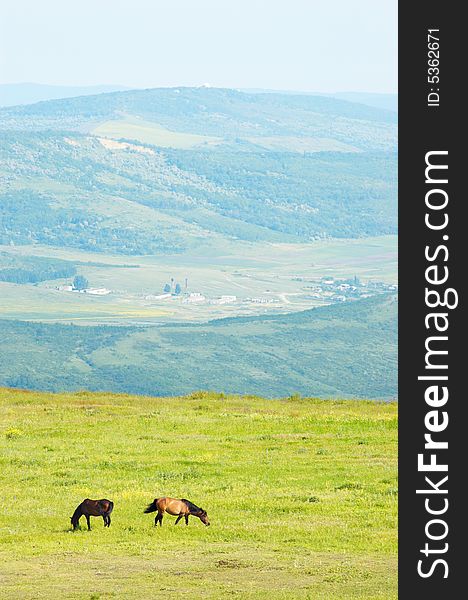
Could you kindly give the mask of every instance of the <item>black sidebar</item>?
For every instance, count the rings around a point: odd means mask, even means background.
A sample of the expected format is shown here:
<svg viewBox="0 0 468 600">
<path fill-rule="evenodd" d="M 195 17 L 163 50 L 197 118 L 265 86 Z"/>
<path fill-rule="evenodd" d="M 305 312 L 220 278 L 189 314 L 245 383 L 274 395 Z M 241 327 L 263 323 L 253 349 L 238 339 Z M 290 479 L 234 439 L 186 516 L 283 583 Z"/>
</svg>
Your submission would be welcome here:
<svg viewBox="0 0 468 600">
<path fill-rule="evenodd" d="M 462 17 L 460 3 L 428 0 L 420 3 L 399 2 L 399 339 L 399 598 L 448 599 L 467 596 L 468 556 L 465 542 L 468 499 L 463 490 L 468 487 L 468 425 L 465 417 L 468 398 L 464 376 L 468 376 L 467 356 L 466 297 L 462 290 L 468 277 L 467 226 L 463 215 L 467 214 L 468 196 L 461 179 L 468 176 L 468 122 L 467 82 L 468 60 L 465 48 L 468 40 L 466 20 Z"/>
</svg>

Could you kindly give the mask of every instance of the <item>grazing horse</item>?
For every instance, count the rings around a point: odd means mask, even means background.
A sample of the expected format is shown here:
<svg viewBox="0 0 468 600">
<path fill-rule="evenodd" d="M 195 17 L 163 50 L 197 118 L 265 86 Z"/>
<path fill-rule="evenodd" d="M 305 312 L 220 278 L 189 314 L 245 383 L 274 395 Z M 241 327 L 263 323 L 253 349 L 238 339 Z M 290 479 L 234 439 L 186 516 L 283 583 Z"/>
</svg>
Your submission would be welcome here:
<svg viewBox="0 0 468 600">
<path fill-rule="evenodd" d="M 168 497 L 156 498 L 143 512 L 148 513 L 157 511 L 158 513 L 155 519 L 155 526 L 159 523 L 161 527 L 162 525 L 164 511 L 173 516 L 178 516 L 175 522 L 175 526 L 184 516 L 185 520 L 185 524 L 188 525 L 188 519 L 190 515 L 197 517 L 208 527 L 210 524 L 206 511 L 198 507 L 186 499 L 177 499 Z"/>
<path fill-rule="evenodd" d="M 111 523 L 110 515 L 112 512 L 114 505 L 112 501 L 105 499 L 95 500 L 85 499 L 76 509 L 70 520 L 74 530 L 78 528 L 79 524 L 79 520 L 83 514 L 86 518 L 88 529 L 89 531 L 91 529 L 90 524 L 90 516 L 102 516 L 104 523 L 104 527 L 109 527 Z"/>
</svg>

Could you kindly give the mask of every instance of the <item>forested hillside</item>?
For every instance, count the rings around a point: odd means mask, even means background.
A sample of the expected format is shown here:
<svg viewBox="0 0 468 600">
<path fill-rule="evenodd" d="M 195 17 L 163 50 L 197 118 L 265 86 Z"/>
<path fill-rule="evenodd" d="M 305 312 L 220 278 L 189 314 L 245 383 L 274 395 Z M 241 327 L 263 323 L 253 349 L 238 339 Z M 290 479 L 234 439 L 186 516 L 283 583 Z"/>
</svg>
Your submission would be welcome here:
<svg viewBox="0 0 468 600">
<path fill-rule="evenodd" d="M 254 241 L 306 241 L 323 237 L 354 237 L 395 233 L 395 203 L 396 193 L 394 177 L 396 154 L 312 153 L 241 151 L 225 149 L 155 149 L 146 154 L 141 148 L 107 149 L 97 138 L 76 134 L 7 132 L 1 135 L 0 168 L 3 183 L 0 198 L 2 213 L 0 244 L 38 243 L 128 254 L 145 254 L 180 251 L 211 235 L 232 237 Z"/>
<path fill-rule="evenodd" d="M 77 390 L 84 389 L 162 395 L 183 394 L 198 389 L 214 389 L 222 392 L 255 394 L 276 397 L 299 393 L 304 395 L 388 398 L 396 396 L 396 365 L 397 305 L 395 296 L 379 296 L 374 298 L 285 315 L 225 319 L 198 324 L 173 324 L 156 327 L 83 327 L 0 320 L 0 385 L 47 390 Z"/>
<path fill-rule="evenodd" d="M 397 118 L 395 112 L 322 96 L 279 94 L 250 94 L 234 90 L 211 88 L 159 88 L 146 90 L 135 90 L 49 101 L 25 106 L 3 108 L 1 114 L 4 129 L 61 129 L 72 128 L 89 131 L 95 123 L 131 115 L 157 123 L 171 130 L 232 140 L 246 136 L 260 137 L 267 136 L 308 136 L 332 138 L 365 149 L 382 149 L 395 148 Z"/>
<path fill-rule="evenodd" d="M 279 94 L 246 94 L 232 90 L 179 88 L 120 92 L 44 102 L 0 109 L 0 203 L 1 209 L 0 244 L 36 243 L 126 254 L 148 254 L 183 251 L 211 235 L 245 240 L 301 242 L 324 237 L 356 237 L 396 233 L 396 134 L 395 113 L 326 97 Z"/>
</svg>

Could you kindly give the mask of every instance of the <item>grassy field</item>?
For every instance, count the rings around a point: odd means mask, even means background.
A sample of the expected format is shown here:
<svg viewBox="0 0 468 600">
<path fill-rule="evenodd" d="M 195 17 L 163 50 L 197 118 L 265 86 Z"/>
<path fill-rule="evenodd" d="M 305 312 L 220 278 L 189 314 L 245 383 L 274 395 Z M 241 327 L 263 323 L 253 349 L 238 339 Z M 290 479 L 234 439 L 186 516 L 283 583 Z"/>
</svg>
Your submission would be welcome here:
<svg viewBox="0 0 468 600">
<path fill-rule="evenodd" d="M 140 118 L 132 117 L 128 117 L 124 119 L 106 121 L 93 130 L 94 135 L 117 139 L 126 139 L 137 140 L 147 144 L 151 144 L 159 147 L 188 148 L 205 144 L 210 144 L 222 142 L 221 138 L 171 131 L 153 122 L 146 121 Z"/>
<path fill-rule="evenodd" d="M 134 140 L 159 147 L 184 149 L 202 146 L 211 146 L 223 142 L 222 138 L 211 136 L 199 135 L 174 131 L 165 128 L 156 123 L 139 118 L 130 116 L 123 119 L 110 120 L 102 123 L 92 130 L 93 134 L 106 138 Z M 257 146 L 276 151 L 305 152 L 355 152 L 359 150 L 351 144 L 347 144 L 334 139 L 319 136 L 309 137 L 279 136 L 254 136 L 246 137 L 245 140 Z"/>
<path fill-rule="evenodd" d="M 397 404 L 387 403 L 322 401 L 296 398 L 269 401 L 252 397 L 228 397 L 203 393 L 168 399 L 85 393 L 54 395 L 4 389 L 0 391 L 0 506 L 0 581 L 2 598 L 15 600 L 69 598 L 86 600 L 110 598 L 238 598 L 381 599 L 396 598 L 397 490 Z M 172 517 L 166 517 L 163 528 L 154 529 L 152 515 L 143 515 L 143 508 L 156 496 L 187 497 L 207 510 L 212 527 L 204 527 L 198 520 L 174 527 Z M 112 527 L 104 530 L 101 520 L 94 519 L 92 531 L 69 531 L 69 515 L 84 497 L 108 497 L 115 502 Z"/>
</svg>

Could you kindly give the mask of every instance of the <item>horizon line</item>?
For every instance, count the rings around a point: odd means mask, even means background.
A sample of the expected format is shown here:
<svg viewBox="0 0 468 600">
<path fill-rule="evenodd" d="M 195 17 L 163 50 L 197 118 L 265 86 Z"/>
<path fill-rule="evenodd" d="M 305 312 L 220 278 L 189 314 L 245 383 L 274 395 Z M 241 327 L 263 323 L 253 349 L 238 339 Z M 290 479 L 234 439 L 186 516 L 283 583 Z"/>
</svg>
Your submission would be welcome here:
<svg viewBox="0 0 468 600">
<path fill-rule="evenodd" d="M 349 89 L 348 90 L 342 89 L 331 91 L 309 90 L 285 88 L 253 87 L 216 85 L 217 84 L 204 83 L 196 85 L 186 85 L 182 84 L 174 85 L 143 85 L 133 86 L 125 84 L 115 83 L 107 83 L 85 84 L 75 83 L 71 84 L 63 83 L 49 83 L 29 81 L 17 81 L 13 82 L 0 82 L 0 86 L 16 86 L 29 85 L 62 88 L 95 88 L 102 87 L 123 88 L 119 91 L 125 91 L 155 89 L 202 88 L 225 89 L 249 92 L 247 91 L 267 92 L 307 94 L 318 94 L 322 95 L 333 94 L 343 94 L 347 93 L 358 94 L 389 95 L 398 95 L 398 90 L 394 91 L 381 91 Z"/>
</svg>

